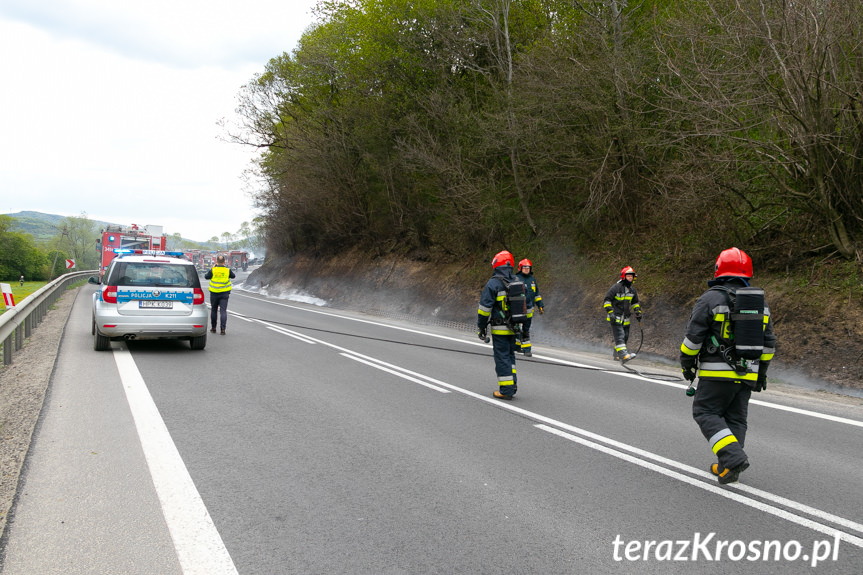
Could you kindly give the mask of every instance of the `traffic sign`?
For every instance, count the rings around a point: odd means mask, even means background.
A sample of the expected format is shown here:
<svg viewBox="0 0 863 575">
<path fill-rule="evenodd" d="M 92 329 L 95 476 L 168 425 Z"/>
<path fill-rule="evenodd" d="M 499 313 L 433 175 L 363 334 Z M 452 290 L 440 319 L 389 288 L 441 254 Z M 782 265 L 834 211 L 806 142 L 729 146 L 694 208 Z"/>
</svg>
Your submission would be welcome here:
<svg viewBox="0 0 863 575">
<path fill-rule="evenodd" d="M 12 293 L 11 285 L 6 283 L 0 283 L 0 290 L 3 296 L 4 304 L 7 309 L 15 307 L 14 297 Z"/>
<path fill-rule="evenodd" d="M 66 259 L 66 269 L 70 269 L 75 267 L 76 265 L 76 263 L 74 259 Z"/>
</svg>

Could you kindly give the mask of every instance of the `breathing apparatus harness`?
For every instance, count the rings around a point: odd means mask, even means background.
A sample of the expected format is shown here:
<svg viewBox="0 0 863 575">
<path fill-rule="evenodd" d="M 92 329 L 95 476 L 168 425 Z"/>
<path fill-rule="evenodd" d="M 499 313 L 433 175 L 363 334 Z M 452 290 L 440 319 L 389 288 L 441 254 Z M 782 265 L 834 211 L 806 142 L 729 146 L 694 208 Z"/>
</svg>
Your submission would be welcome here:
<svg viewBox="0 0 863 575">
<path fill-rule="evenodd" d="M 722 325 L 721 332 L 721 340 L 712 334 L 705 350 L 709 354 L 719 354 L 732 370 L 740 376 L 746 375 L 753 362 L 759 360 L 763 352 L 764 340 L 765 301 L 763 289 L 749 286 L 734 287 L 719 283 L 709 289 L 723 292 L 729 310 Z M 692 397 L 695 393 L 694 379 L 686 390 L 686 396 Z"/>
<path fill-rule="evenodd" d="M 707 350 L 709 354 L 719 352 L 725 362 L 739 375 L 745 375 L 752 363 L 761 357 L 764 345 L 764 330 L 765 306 L 763 289 L 754 287 L 743 287 L 735 288 L 725 285 L 717 285 L 710 289 L 724 292 L 729 311 L 728 316 L 722 327 L 722 341 L 718 340 L 715 335 L 711 335 Z"/>
</svg>

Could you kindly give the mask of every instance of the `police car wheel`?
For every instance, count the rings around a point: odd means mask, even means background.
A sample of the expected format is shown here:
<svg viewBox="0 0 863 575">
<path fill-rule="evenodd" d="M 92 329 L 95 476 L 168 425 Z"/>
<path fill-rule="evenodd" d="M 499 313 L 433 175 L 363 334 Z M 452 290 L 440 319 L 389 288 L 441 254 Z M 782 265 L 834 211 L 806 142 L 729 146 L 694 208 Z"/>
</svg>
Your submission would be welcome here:
<svg viewBox="0 0 863 575">
<path fill-rule="evenodd" d="M 190 343 L 190 348 L 193 350 L 202 350 L 205 348 L 207 340 L 207 335 L 206 332 L 203 336 L 191 337 L 189 341 Z"/>
<path fill-rule="evenodd" d="M 100 334 L 96 328 L 94 323 L 94 336 L 93 347 L 95 351 L 106 351 L 111 349 L 110 343 L 110 339 Z"/>
</svg>

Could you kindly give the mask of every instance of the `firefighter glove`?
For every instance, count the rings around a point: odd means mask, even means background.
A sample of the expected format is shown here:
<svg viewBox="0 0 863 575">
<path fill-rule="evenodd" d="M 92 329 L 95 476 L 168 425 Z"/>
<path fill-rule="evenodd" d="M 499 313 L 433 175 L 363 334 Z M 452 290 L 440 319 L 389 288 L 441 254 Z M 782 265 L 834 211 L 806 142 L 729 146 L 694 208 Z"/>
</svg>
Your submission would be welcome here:
<svg viewBox="0 0 863 575">
<path fill-rule="evenodd" d="M 642 312 L 636 312 L 635 315 L 636 318 L 639 323 L 641 322 L 643 316 Z"/>
<path fill-rule="evenodd" d="M 538 306 L 538 309 L 541 315 L 544 314 L 544 306 L 540 306 L 542 305 Z"/>
<path fill-rule="evenodd" d="M 484 327 L 480 328 L 479 327 L 477 334 L 480 340 L 485 341 L 487 337 L 487 329 Z"/>
<path fill-rule="evenodd" d="M 755 387 L 752 391 L 759 392 L 767 389 L 767 380 L 766 375 L 768 363 L 762 362 L 759 366 L 758 376 Z"/>
<path fill-rule="evenodd" d="M 683 376 L 687 381 L 692 382 L 696 379 L 697 373 L 697 359 L 694 357 L 687 357 L 681 359 L 681 365 Z"/>
</svg>

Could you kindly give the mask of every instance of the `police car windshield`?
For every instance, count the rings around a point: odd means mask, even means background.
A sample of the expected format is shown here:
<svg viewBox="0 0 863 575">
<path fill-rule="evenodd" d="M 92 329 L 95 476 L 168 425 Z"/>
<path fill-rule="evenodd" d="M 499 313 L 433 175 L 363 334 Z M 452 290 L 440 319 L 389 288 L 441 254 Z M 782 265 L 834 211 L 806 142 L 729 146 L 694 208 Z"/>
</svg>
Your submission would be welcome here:
<svg viewBox="0 0 863 575">
<path fill-rule="evenodd" d="M 118 261 L 114 267 L 107 282 L 110 285 L 137 287 L 163 287 L 186 288 L 200 288 L 200 283 L 196 270 L 193 265 L 182 265 L 162 263 L 140 262 L 128 262 Z"/>
</svg>

